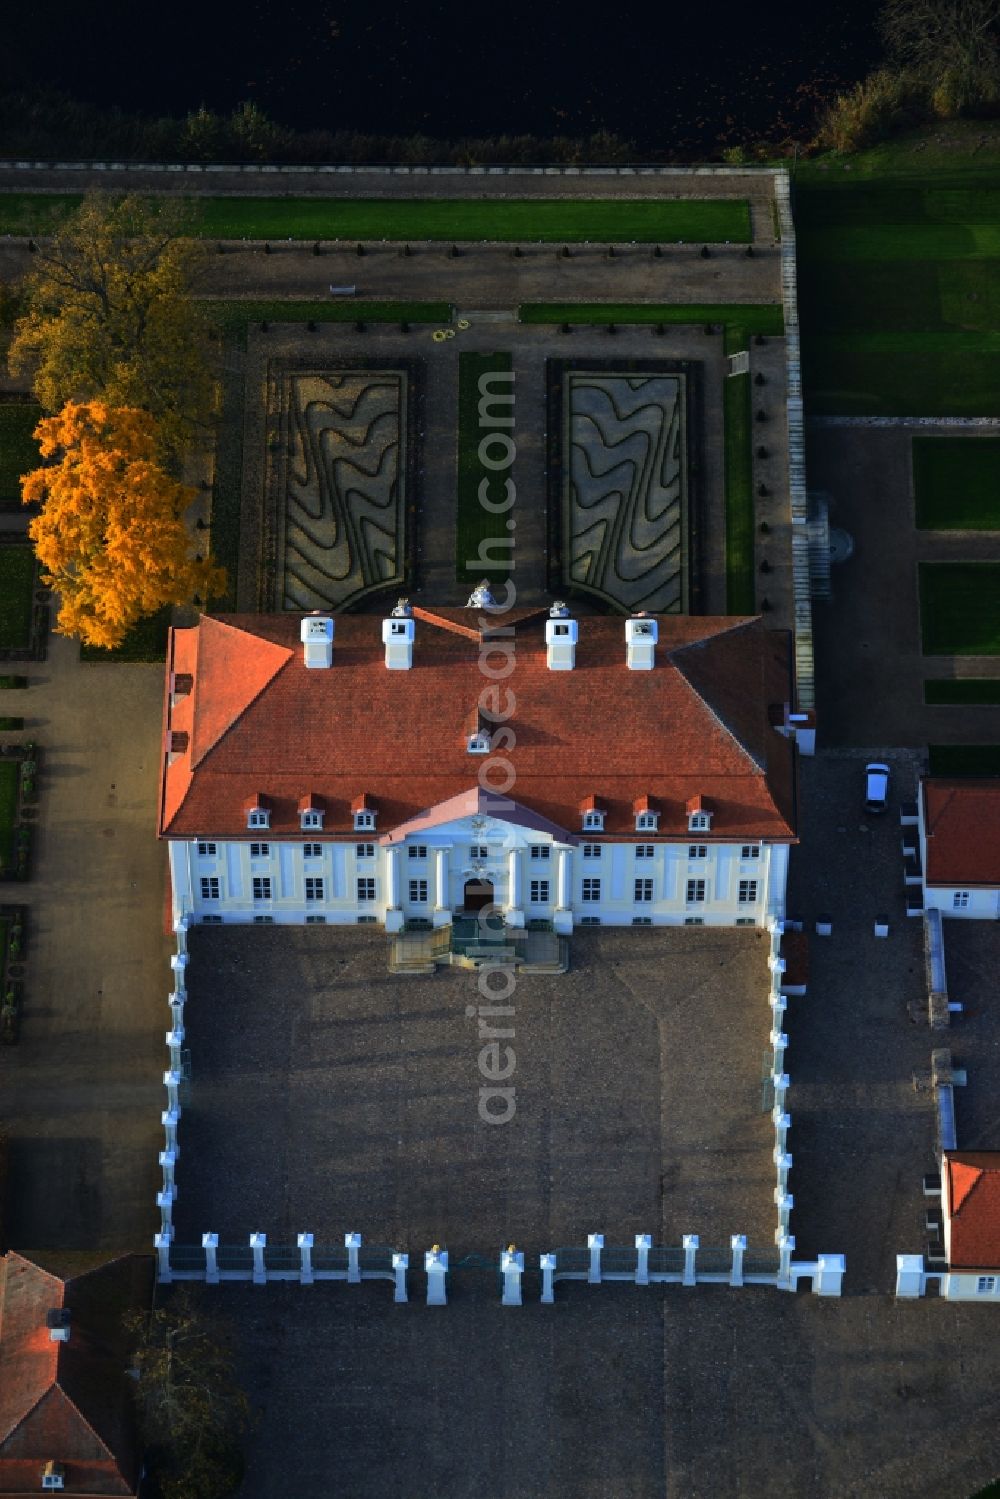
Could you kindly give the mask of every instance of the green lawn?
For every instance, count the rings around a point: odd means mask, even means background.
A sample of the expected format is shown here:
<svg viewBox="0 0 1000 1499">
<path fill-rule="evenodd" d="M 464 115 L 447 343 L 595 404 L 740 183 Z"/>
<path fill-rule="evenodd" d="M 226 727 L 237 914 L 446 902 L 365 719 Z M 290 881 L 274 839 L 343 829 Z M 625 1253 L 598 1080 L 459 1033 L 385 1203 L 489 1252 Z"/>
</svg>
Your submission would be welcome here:
<svg viewBox="0 0 1000 1499">
<path fill-rule="evenodd" d="M 783 312 L 780 305 L 753 304 L 561 303 L 526 303 L 519 308 L 519 322 L 526 324 L 600 324 L 609 323 L 634 324 L 671 324 L 738 323 L 749 332 L 776 335 L 783 334 Z"/>
<path fill-rule="evenodd" d="M 35 560 L 33 551 L 29 545 L 16 544 L 0 546 L 0 649 L 25 649 L 30 645 L 35 573 Z"/>
<path fill-rule="evenodd" d="M 153 663 L 165 661 L 167 636 L 172 614 L 171 606 L 165 606 L 155 614 L 141 620 L 128 633 L 120 646 L 112 650 L 82 645 L 80 658 L 82 662 L 96 663 L 101 662 Z"/>
<path fill-rule="evenodd" d="M 745 200 L 706 199 L 490 200 L 433 197 L 404 200 L 324 198 L 209 197 L 199 199 L 198 233 L 210 238 L 340 240 L 563 242 L 749 242 L 751 235 L 749 205 Z M 41 233 L 51 221 L 53 212 L 62 214 L 78 206 L 79 196 L 6 193 L 0 196 L 0 233 Z"/>
<path fill-rule="evenodd" d="M 972 777 L 1000 776 L 1000 745 L 942 746 L 930 745 L 929 750 L 929 771 L 932 776 L 945 777 L 967 776 Z"/>
<path fill-rule="evenodd" d="M 19 774 L 19 762 L 6 759 L 0 760 L 0 860 L 8 871 L 14 865 L 14 826 L 16 817 Z"/>
<path fill-rule="evenodd" d="M 932 679 L 924 681 L 924 700 L 927 705 L 1000 705 L 1000 678 L 959 678 L 955 679 Z"/>
<path fill-rule="evenodd" d="M 1000 563 L 989 562 L 919 563 L 919 581 L 922 645 L 925 654 L 951 654 L 988 655 L 1000 654 Z"/>
<path fill-rule="evenodd" d="M 39 461 L 38 449 L 32 434 L 42 414 L 40 407 L 34 404 L 5 402 L 0 404 L 0 510 L 19 510 L 21 505 L 19 478 L 38 465 Z"/>
<path fill-rule="evenodd" d="M 912 448 L 916 522 L 918 529 L 941 530 L 1000 530 L 1000 437 L 944 436 L 916 436 Z"/>
<path fill-rule="evenodd" d="M 995 415 L 1000 374 L 1000 194 L 994 178 L 973 172 L 868 180 L 800 184 L 795 199 L 804 375 L 808 410 L 815 414 L 914 416 Z"/>
<path fill-rule="evenodd" d="M 483 575 L 483 568 L 473 560 L 480 556 L 480 545 L 508 538 L 504 514 L 492 514 L 484 508 L 479 496 L 479 486 L 483 479 L 491 480 L 486 497 L 494 504 L 504 501 L 506 474 L 484 467 L 478 450 L 484 437 L 492 431 L 510 435 L 510 428 L 500 422 L 481 419 L 481 377 L 491 372 L 509 372 L 512 367 L 511 354 L 504 352 L 485 354 L 464 351 L 459 357 L 458 451 L 456 531 L 456 579 L 472 587 Z M 502 417 L 514 409 L 497 398 L 513 392 L 513 382 L 496 381 L 490 383 L 487 393 L 491 405 L 482 413 L 487 417 Z M 499 444 L 487 454 L 492 462 L 502 462 L 503 456 Z M 495 544 L 489 554 L 499 560 L 509 554 Z"/>
<path fill-rule="evenodd" d="M 724 389 L 727 613 L 747 616 L 755 612 L 754 545 L 754 502 L 752 478 L 752 391 L 749 374 L 726 377 Z"/>
</svg>

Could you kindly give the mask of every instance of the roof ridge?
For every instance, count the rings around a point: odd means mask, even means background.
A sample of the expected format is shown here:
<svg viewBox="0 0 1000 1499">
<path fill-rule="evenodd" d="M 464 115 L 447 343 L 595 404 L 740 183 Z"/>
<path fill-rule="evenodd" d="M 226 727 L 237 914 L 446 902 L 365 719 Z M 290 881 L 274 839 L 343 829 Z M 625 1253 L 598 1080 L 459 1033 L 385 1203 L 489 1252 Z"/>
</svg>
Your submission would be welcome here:
<svg viewBox="0 0 1000 1499">
<path fill-rule="evenodd" d="M 679 676 L 690 691 L 694 694 L 741 752 L 746 757 L 757 772 L 766 776 L 767 767 L 766 760 L 759 760 L 722 716 L 717 708 L 691 680 L 681 663 L 674 661 Z M 714 640 L 734 632 L 725 630 L 709 638 L 691 642 L 684 646 L 678 646 L 672 655 L 695 646 L 709 648 Z M 753 620 L 741 621 L 741 627 L 753 624 Z"/>
<path fill-rule="evenodd" d="M 97 1442 L 106 1453 L 118 1472 L 121 1472 L 119 1459 L 83 1412 L 80 1406 L 64 1387 L 58 1377 L 58 1360 L 57 1363 L 57 1377 L 50 1386 L 50 1390 L 57 1389 L 61 1395 L 94 1437 Z"/>
<path fill-rule="evenodd" d="M 2 1459 L 2 1449 L 6 1442 L 11 1438 L 38 1407 L 56 1385 L 56 1380 L 49 1382 L 33 1402 L 21 1414 L 5 1432 L 0 1432 L 0 1459 Z"/>
<path fill-rule="evenodd" d="M 203 616 L 203 622 L 209 622 L 213 628 L 220 628 L 255 641 L 258 647 L 266 647 L 266 654 L 279 653 L 282 658 L 280 662 L 242 703 L 237 712 L 231 717 L 226 725 L 195 758 L 194 732 L 192 733 L 191 770 L 203 764 L 208 757 L 294 657 L 295 653 L 290 647 L 282 646 L 254 632 L 239 629 L 211 616 Z M 197 714 L 200 673 L 197 662 L 194 675 L 192 729 L 198 724 Z M 199 657 L 201 639 L 199 628 Z"/>
</svg>

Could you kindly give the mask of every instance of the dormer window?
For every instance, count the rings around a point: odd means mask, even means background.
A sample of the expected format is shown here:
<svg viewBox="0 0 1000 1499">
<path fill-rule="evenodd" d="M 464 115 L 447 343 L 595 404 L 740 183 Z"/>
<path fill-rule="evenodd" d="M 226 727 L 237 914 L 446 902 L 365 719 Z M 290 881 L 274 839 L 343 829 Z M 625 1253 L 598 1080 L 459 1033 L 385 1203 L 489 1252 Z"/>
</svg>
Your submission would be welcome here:
<svg viewBox="0 0 1000 1499">
<path fill-rule="evenodd" d="M 310 794 L 300 799 L 298 806 L 301 830 L 313 831 L 322 829 L 324 821 L 325 807 L 323 801 L 317 796 Z"/>
<path fill-rule="evenodd" d="M 245 804 L 248 829 L 256 830 L 269 828 L 270 822 L 270 809 L 264 797 L 259 794 L 256 798 Z"/>
<path fill-rule="evenodd" d="M 376 825 L 377 809 L 373 798 L 369 794 L 365 793 L 354 800 L 352 804 L 353 823 L 355 831 L 369 831 L 374 830 Z"/>
<path fill-rule="evenodd" d="M 42 1491 L 63 1491 L 65 1487 L 65 1472 L 63 1464 L 50 1460 L 45 1465 L 42 1471 L 41 1485 Z"/>
<path fill-rule="evenodd" d="M 489 754 L 491 746 L 489 734 L 480 729 L 467 737 L 467 749 L 469 754 L 484 755 Z"/>
<path fill-rule="evenodd" d="M 636 831 L 656 831 L 658 826 L 658 814 L 651 811 L 646 811 L 636 814 Z"/>
<path fill-rule="evenodd" d="M 689 799 L 686 806 L 689 832 L 710 832 L 712 820 L 712 811 L 702 796 L 698 795 Z"/>
<path fill-rule="evenodd" d="M 354 812 L 354 826 L 355 830 L 367 830 L 374 829 L 375 825 L 375 812 L 366 809 Z"/>
<path fill-rule="evenodd" d="M 590 810 L 583 813 L 582 826 L 584 831 L 603 831 L 604 825 L 604 812 L 597 810 Z"/>
</svg>

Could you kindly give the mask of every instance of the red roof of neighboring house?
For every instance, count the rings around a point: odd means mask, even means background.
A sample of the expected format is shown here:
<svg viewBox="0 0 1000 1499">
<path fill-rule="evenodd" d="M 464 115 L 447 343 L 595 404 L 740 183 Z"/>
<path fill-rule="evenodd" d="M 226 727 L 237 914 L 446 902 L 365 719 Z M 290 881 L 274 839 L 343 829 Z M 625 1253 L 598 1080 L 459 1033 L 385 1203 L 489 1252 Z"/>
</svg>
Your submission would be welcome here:
<svg viewBox="0 0 1000 1499">
<path fill-rule="evenodd" d="M 0 1259 L 0 1496 L 41 1492 L 41 1471 L 48 1460 L 64 1464 L 67 1492 L 101 1496 L 132 1496 L 135 1492 L 138 1467 L 126 1373 L 127 1349 L 122 1320 L 125 1311 L 148 1301 L 152 1272 L 149 1257 L 128 1255 L 64 1279 L 12 1250 Z M 60 1308 L 69 1312 L 69 1340 L 52 1340 L 47 1315 Z"/>
<path fill-rule="evenodd" d="M 925 882 L 931 886 L 1000 886 L 1000 777 L 990 779 L 948 780 L 933 778 L 922 781 L 926 843 Z"/>
<path fill-rule="evenodd" d="M 950 1219 L 950 1265 L 955 1268 L 994 1269 L 1000 1267 L 1000 1151 L 951 1151 L 945 1153 L 945 1207 Z"/>
<path fill-rule="evenodd" d="M 760 619 L 660 616 L 656 668 L 646 673 L 627 670 L 622 617 L 583 618 L 574 671 L 547 670 L 543 610 L 517 610 L 481 622 L 475 611 L 414 609 L 417 626 L 412 670 L 386 671 L 378 616 L 339 616 L 330 669 L 304 668 L 297 615 L 203 616 L 196 627 L 172 630 L 167 671 L 193 675 L 192 693 L 166 702 L 164 730 L 188 729 L 189 751 L 163 760 L 159 833 L 167 837 L 249 837 L 243 807 L 258 791 L 269 798 L 271 835 L 301 838 L 299 800 L 311 791 L 326 803 L 325 835 L 353 837 L 351 810 L 367 794 L 377 811 L 380 836 L 475 788 L 488 762 L 468 756 L 464 727 L 483 694 L 494 713 L 515 698 L 509 725 L 517 744 L 503 751 L 514 770 L 514 786 L 496 786 L 527 811 L 572 834 L 580 831 L 580 807 L 590 796 L 607 809 L 605 837 L 636 837 L 634 803 L 648 795 L 660 810 L 659 837 L 687 838 L 686 805 L 699 795 L 713 808 L 713 839 L 795 840 L 794 748 L 768 724 L 768 705 L 789 698 L 792 667 L 789 633 L 766 629 Z M 511 675 L 498 676 L 510 653 L 515 663 Z"/>
</svg>

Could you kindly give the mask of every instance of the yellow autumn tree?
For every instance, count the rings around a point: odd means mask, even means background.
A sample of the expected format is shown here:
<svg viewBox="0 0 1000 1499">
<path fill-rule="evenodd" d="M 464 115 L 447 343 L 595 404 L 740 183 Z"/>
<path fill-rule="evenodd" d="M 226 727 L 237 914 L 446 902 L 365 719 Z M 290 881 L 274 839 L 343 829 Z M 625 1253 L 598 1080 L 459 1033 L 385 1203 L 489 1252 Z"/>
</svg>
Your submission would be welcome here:
<svg viewBox="0 0 1000 1499">
<path fill-rule="evenodd" d="M 28 532 L 44 572 L 42 580 L 60 594 L 57 632 L 80 638 L 85 644 L 108 648 L 118 646 L 131 626 L 167 604 L 191 603 L 195 595 L 218 597 L 226 587 L 225 571 L 191 556 L 191 539 L 183 517 L 196 492 L 176 482 L 159 464 L 157 423 L 148 412 L 134 408 L 115 408 L 96 402 L 67 404 L 58 415 L 41 419 L 35 431 L 41 455 L 48 463 L 21 478 L 22 501 L 41 504 L 41 511 L 29 524 Z"/>
<path fill-rule="evenodd" d="M 100 400 L 114 407 L 141 407 L 157 417 L 160 443 L 166 456 L 175 456 L 199 429 L 207 431 L 214 406 L 215 386 L 208 323 L 191 291 L 205 262 L 205 248 L 191 236 L 191 209 L 175 199 L 148 200 L 132 195 L 118 198 L 92 191 L 73 214 L 39 241 L 33 269 L 19 289 L 25 311 L 17 321 L 7 360 L 13 375 L 32 374 L 34 392 L 45 410 L 55 414 L 67 403 Z"/>
</svg>

